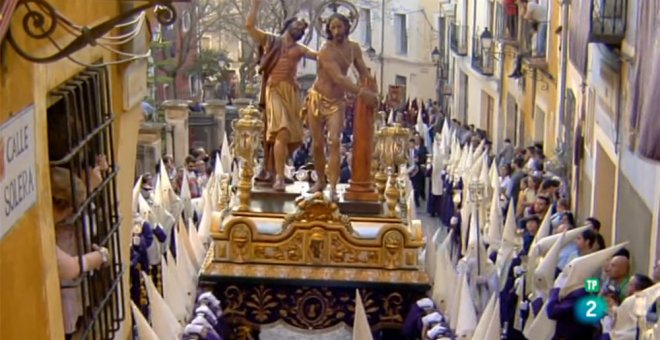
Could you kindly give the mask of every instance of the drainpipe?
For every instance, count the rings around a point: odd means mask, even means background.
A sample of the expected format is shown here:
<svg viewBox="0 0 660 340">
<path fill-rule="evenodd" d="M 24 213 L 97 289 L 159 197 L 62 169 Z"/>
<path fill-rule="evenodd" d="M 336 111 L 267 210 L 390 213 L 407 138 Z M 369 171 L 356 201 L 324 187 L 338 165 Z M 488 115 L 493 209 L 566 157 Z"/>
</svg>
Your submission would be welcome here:
<svg viewBox="0 0 660 340">
<path fill-rule="evenodd" d="M 583 154 L 584 150 L 574 150 L 574 152 L 580 152 L 581 156 L 575 163 L 575 158 L 573 155 L 572 164 L 573 168 L 574 166 L 573 177 L 576 180 L 572 182 L 574 186 L 574 194 L 572 198 L 571 196 L 571 201 L 573 201 L 574 210 L 579 218 L 580 198 L 581 192 L 579 183 L 577 183 L 577 179 L 581 177 L 580 173 L 582 170 L 581 163 L 584 158 Z M 581 87 L 581 98 L 580 113 L 578 121 L 582 128 L 578 131 L 577 131 L 580 135 L 582 142 L 579 146 L 580 148 L 584 149 L 584 135 L 586 115 L 586 88 L 587 84 L 584 82 L 582 82 Z"/>
<path fill-rule="evenodd" d="M 385 4 L 386 0 L 382 0 L 381 7 L 381 45 L 380 58 L 379 56 L 380 62 L 380 91 L 381 95 L 384 95 L 384 60 L 385 40 L 385 36 L 384 32 L 385 28 Z"/>
<path fill-rule="evenodd" d="M 559 130 L 563 132 L 563 136 L 566 136 L 566 129 L 574 129 L 574 127 L 569 127 L 565 126 L 565 108 L 567 75 L 568 57 L 568 24 L 569 16 L 570 0 L 562 0 L 562 19 L 561 48 L 560 70 L 559 81 L 559 109 L 558 116 L 559 122 L 563 128 Z M 562 146 L 563 150 L 565 147 L 565 143 L 569 143 L 572 141 L 566 141 L 562 136 L 563 143 L 559 144 L 560 136 L 556 136 L 556 140 L 557 144 Z"/>
<path fill-rule="evenodd" d="M 474 2 L 472 2 L 472 7 L 473 11 L 472 18 L 473 16 L 472 27 L 472 33 L 474 33 L 470 36 L 466 37 L 467 40 L 470 41 L 470 40 L 472 36 L 475 36 L 475 32 L 477 32 L 476 27 L 476 22 L 477 8 L 476 1 Z M 467 28 L 468 22 L 467 24 L 467 20 L 465 24 L 466 26 L 466 34 L 467 36 L 469 31 Z M 467 43 L 466 41 L 466 45 L 469 43 L 468 41 Z"/>
<path fill-rule="evenodd" d="M 499 117 L 507 117 L 504 119 L 508 119 L 508 112 L 507 107 L 503 107 L 503 103 L 507 100 L 508 92 L 508 88 L 506 93 L 503 92 L 504 86 L 504 79 L 505 75 L 504 68 L 505 68 L 506 48 L 504 44 L 502 44 L 501 49 L 502 52 L 500 56 L 499 65 L 499 87 L 498 91 L 499 95 Z M 511 138 L 511 136 L 506 136 L 506 128 L 504 124 L 500 125 L 502 126 L 498 126 L 499 133 L 500 135 L 496 142 L 495 150 L 499 150 L 500 147 L 505 137 L 506 138 Z M 507 124 L 511 123 L 507 121 Z M 499 120 L 502 122 L 502 119 Z M 504 135 L 504 138 L 501 137 Z"/>
<path fill-rule="evenodd" d="M 536 125 L 534 121 L 537 118 L 535 117 L 536 105 L 537 82 L 538 81 L 537 74 L 538 70 L 534 67 L 532 70 L 532 82 L 531 105 L 532 124 L 533 122 L 532 130 L 535 135 L 536 129 Z M 532 138 L 531 142 L 533 143 L 535 142 Z M 544 142 L 544 147 L 546 146 Z M 523 131 L 524 135 L 525 131 Z"/>
</svg>

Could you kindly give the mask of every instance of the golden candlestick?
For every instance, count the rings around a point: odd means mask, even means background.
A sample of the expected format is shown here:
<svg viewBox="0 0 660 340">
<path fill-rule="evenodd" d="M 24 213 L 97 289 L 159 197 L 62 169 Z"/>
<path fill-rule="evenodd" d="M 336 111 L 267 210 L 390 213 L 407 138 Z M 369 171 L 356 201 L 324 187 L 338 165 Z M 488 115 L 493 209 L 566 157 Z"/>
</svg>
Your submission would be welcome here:
<svg viewBox="0 0 660 340">
<path fill-rule="evenodd" d="M 250 195 L 252 187 L 252 179 L 254 175 L 254 163 L 255 156 L 260 146 L 264 125 L 260 118 L 260 112 L 252 104 L 239 111 L 240 118 L 232 121 L 232 145 L 233 153 L 240 159 L 241 167 L 240 178 L 237 187 L 239 202 L 238 206 L 233 210 L 237 211 L 250 211 Z"/>
<path fill-rule="evenodd" d="M 399 202 L 400 192 L 398 182 L 395 176 L 392 167 L 388 168 L 386 177 L 387 177 L 386 189 L 384 191 L 384 195 L 387 209 L 386 214 L 387 217 L 399 217 L 396 210 Z"/>
</svg>

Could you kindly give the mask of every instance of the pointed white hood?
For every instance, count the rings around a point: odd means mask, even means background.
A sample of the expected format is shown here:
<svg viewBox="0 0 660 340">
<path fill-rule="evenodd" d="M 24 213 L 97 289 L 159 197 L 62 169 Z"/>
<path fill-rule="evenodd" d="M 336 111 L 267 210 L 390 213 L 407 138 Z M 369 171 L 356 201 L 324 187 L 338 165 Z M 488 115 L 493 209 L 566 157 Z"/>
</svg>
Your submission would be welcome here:
<svg viewBox="0 0 660 340">
<path fill-rule="evenodd" d="M 183 174 L 182 183 L 180 193 L 180 199 L 182 203 L 183 207 L 183 213 L 186 220 L 193 218 L 193 212 L 192 199 L 188 177 L 188 171 L 184 169 Z"/>
<path fill-rule="evenodd" d="M 202 244 L 206 250 L 210 242 L 211 236 L 210 238 L 212 217 L 213 212 L 211 200 L 209 198 L 207 192 L 207 196 L 204 203 L 204 208 L 201 220 L 198 228 L 198 235 Z"/>
<path fill-rule="evenodd" d="M 458 279 L 456 271 L 450 259 L 450 246 L 453 235 L 453 229 L 449 233 L 445 238 L 441 245 L 437 248 L 436 255 L 435 266 L 433 274 L 433 285 L 431 293 L 431 297 L 440 310 L 451 318 L 456 318 L 458 309 L 457 305 L 453 303 L 452 295 L 455 295 L 455 289 L 458 283 Z"/>
<path fill-rule="evenodd" d="M 159 340 L 159 337 L 149 324 L 149 323 L 144 316 L 140 310 L 132 300 L 131 303 L 131 310 L 135 321 L 137 332 L 139 339 L 144 340 Z M 174 333 L 172 336 L 175 337 Z"/>
<path fill-rule="evenodd" d="M 654 286 L 650 287 L 645 290 L 632 295 L 626 298 L 616 310 L 616 320 L 612 331 L 610 334 L 611 339 L 635 339 L 635 336 L 637 328 L 637 316 L 634 310 L 638 307 L 641 307 L 646 313 L 660 296 L 660 283 L 656 283 Z"/>
<path fill-rule="evenodd" d="M 500 302 L 498 297 L 498 293 L 493 295 L 497 298 L 495 300 L 495 304 L 492 311 L 492 315 L 486 332 L 486 336 L 483 340 L 499 340 L 502 331 L 501 328 Z"/>
<path fill-rule="evenodd" d="M 182 231 L 185 227 L 181 221 L 179 227 L 176 231 L 175 236 L 176 249 L 177 253 L 176 268 L 177 275 L 183 292 L 186 311 L 188 313 L 192 312 L 195 299 L 195 289 L 197 281 L 197 272 L 193 263 L 189 255 L 190 253 L 186 244 L 187 240 L 182 235 Z"/>
<path fill-rule="evenodd" d="M 436 260 L 437 256 L 436 251 L 436 241 L 440 231 L 438 228 L 430 240 L 427 240 L 426 245 L 424 252 L 425 264 L 426 271 L 433 281 L 434 279 L 433 275 L 436 267 Z"/>
<path fill-rule="evenodd" d="M 539 257 L 545 256 L 545 255 L 560 236 L 560 234 L 555 234 L 543 238 L 537 241 L 530 249 L 530 253 L 534 251 L 534 256 Z M 585 226 L 566 231 L 565 236 L 563 239 L 562 248 L 569 243 L 574 241 L 577 236 L 582 234 L 586 230 L 590 228 L 589 226 Z"/>
<path fill-rule="evenodd" d="M 501 184 L 500 180 L 499 173 L 497 166 L 497 162 L 493 161 L 490 168 L 489 173 L 490 183 L 493 190 L 501 188 Z"/>
<path fill-rule="evenodd" d="M 532 282 L 533 288 L 537 290 L 546 292 L 551 289 L 554 281 L 556 269 L 558 264 L 560 251 L 561 251 L 566 232 L 560 234 L 560 237 L 555 242 L 555 243 L 550 249 L 550 250 L 535 269 L 533 273 L 533 281 L 527 281 Z"/>
<path fill-rule="evenodd" d="M 201 267 L 202 266 L 206 256 L 206 249 L 203 245 L 200 238 L 196 228 L 193 223 L 189 222 L 188 236 L 194 255 Z"/>
<path fill-rule="evenodd" d="M 499 199 L 499 191 L 500 190 L 496 189 L 492 197 L 488 222 L 487 234 L 487 238 L 489 245 L 489 253 L 494 252 L 498 250 L 501 244 L 502 240 L 502 212 Z"/>
<path fill-rule="evenodd" d="M 476 328 L 473 335 L 472 339 L 487 339 L 487 334 L 488 328 L 494 315 L 494 310 L 497 299 L 498 294 L 492 294 L 479 320 Z"/>
<path fill-rule="evenodd" d="M 358 289 L 356 289 L 355 308 L 355 312 L 353 328 L 353 340 L 372 340 L 373 336 L 370 327 L 363 302 L 360 294 Z"/>
<path fill-rule="evenodd" d="M 141 272 L 141 274 L 145 283 L 147 293 L 150 304 L 150 312 L 152 328 L 156 334 L 158 340 L 179 340 L 183 329 L 172 310 L 157 290 L 150 276 L 148 276 L 145 272 Z"/>
<path fill-rule="evenodd" d="M 467 279 L 465 275 L 461 275 L 459 278 L 460 285 L 459 286 L 459 308 L 458 317 L 456 321 L 455 331 L 459 339 L 471 339 L 473 333 L 477 325 L 477 316 Z"/>
<path fill-rule="evenodd" d="M 510 200 L 506 218 L 505 223 L 503 235 L 503 242 L 514 248 L 519 248 L 522 244 L 520 237 L 517 236 L 516 232 L 517 228 L 515 216 L 515 208 L 513 204 L 513 200 Z"/>
<path fill-rule="evenodd" d="M 556 321 L 549 319 L 547 312 L 548 300 L 543 305 L 539 313 L 532 321 L 528 320 L 527 322 L 531 322 L 531 325 L 529 327 L 525 327 L 524 334 L 526 338 L 530 339 L 539 340 L 551 340 L 555 333 L 556 329 Z"/>
<path fill-rule="evenodd" d="M 180 322 L 185 322 L 187 314 L 186 307 L 186 298 L 183 286 L 180 282 L 176 266 L 176 262 L 168 249 L 167 254 L 167 261 L 162 261 L 162 269 L 163 291 L 165 300 L 176 319 Z"/>
<path fill-rule="evenodd" d="M 597 252 L 576 258 L 569 262 L 555 282 L 556 284 L 563 283 L 558 285 L 561 287 L 558 297 L 562 298 L 574 291 L 584 286 L 585 279 L 592 277 L 594 273 L 598 271 L 608 259 L 609 259 L 617 252 L 628 244 L 628 242 L 624 242 Z"/>
<path fill-rule="evenodd" d="M 221 149 L 221 157 L 220 155 L 222 168 L 224 173 L 231 173 L 231 165 L 234 157 L 230 149 L 230 146 L 227 138 L 227 134 L 225 132 L 223 139 L 223 141 Z"/>
<path fill-rule="evenodd" d="M 132 193 L 132 210 L 133 214 L 139 212 L 138 199 L 140 196 L 142 180 L 143 176 L 141 175 L 137 180 L 133 188 Z"/>
<path fill-rule="evenodd" d="M 531 243 L 530 249 L 534 248 L 539 240 L 550 235 L 551 231 L 551 218 L 550 209 L 548 209 L 538 230 Z M 526 278 L 527 279 L 526 290 L 525 294 L 528 295 L 532 290 L 532 284 L 528 284 L 534 281 L 534 273 L 538 264 L 538 260 L 537 253 L 529 251 L 528 256 Z"/>
</svg>

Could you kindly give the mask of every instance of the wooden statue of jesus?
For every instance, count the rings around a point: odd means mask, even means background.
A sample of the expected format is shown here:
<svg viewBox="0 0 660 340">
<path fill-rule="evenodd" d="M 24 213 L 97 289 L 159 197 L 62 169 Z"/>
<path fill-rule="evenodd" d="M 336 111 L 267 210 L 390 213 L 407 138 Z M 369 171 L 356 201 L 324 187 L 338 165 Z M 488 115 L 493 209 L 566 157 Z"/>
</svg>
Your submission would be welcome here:
<svg viewBox="0 0 660 340">
<path fill-rule="evenodd" d="M 362 84 L 368 84 L 369 72 L 364 62 L 359 44 L 349 40 L 348 36 L 351 26 L 349 19 L 340 13 L 335 13 L 327 19 L 324 34 L 327 40 L 319 51 L 317 79 L 306 97 L 307 120 L 312 138 L 312 151 L 315 170 L 318 176 L 318 180 L 309 192 L 322 192 L 329 181 L 330 187 L 330 195 L 333 200 L 337 199 L 336 188 L 340 172 L 340 138 L 344 123 L 346 92 L 357 94 L 358 100 L 362 100 L 368 105 L 373 107 L 379 103 L 378 94 L 367 87 L 354 84 L 347 75 L 349 68 L 355 66 L 359 74 Z M 326 143 L 328 148 L 328 171 L 326 180 L 326 160 L 325 151 Z M 369 155 L 355 155 L 355 157 L 372 157 Z M 326 137 L 324 129 L 328 132 Z"/>
</svg>

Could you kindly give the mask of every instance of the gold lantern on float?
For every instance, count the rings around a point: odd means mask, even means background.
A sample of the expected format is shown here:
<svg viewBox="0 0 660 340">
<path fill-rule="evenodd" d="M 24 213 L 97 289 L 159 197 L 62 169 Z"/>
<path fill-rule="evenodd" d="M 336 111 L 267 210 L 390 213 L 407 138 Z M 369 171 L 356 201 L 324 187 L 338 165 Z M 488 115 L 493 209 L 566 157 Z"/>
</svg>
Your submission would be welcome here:
<svg viewBox="0 0 660 340">
<path fill-rule="evenodd" d="M 252 187 L 252 179 L 254 175 L 255 156 L 261 144 L 264 125 L 260 118 L 260 113 L 258 109 L 251 104 L 239 111 L 240 118 L 232 121 L 232 142 L 231 147 L 235 156 L 240 160 L 241 165 L 240 178 L 237 185 L 239 203 L 235 210 L 238 211 L 249 211 L 250 207 L 250 194 Z"/>
<path fill-rule="evenodd" d="M 388 217 L 397 217 L 396 208 L 400 198 L 400 192 L 396 170 L 408 160 L 408 141 L 410 137 L 410 130 L 401 126 L 400 124 L 396 123 L 389 126 L 382 128 L 380 132 L 380 158 L 381 162 L 385 167 L 388 177 L 384 194 L 387 208 L 388 208 L 386 213 Z"/>
</svg>

